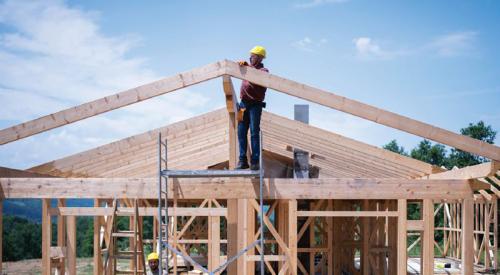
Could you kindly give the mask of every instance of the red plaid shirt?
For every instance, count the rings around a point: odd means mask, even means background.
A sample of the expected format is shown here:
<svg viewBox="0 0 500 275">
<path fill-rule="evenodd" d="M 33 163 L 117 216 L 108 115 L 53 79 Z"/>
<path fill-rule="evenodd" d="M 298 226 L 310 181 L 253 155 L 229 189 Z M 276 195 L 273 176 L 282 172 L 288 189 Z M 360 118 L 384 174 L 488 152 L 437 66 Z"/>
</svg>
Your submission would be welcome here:
<svg viewBox="0 0 500 275">
<path fill-rule="evenodd" d="M 263 102 L 265 97 L 265 93 L 267 89 L 266 87 L 260 86 L 253 83 L 246 81 L 248 80 L 243 80 L 241 85 L 240 92 L 240 96 L 241 100 L 247 101 L 250 102 Z M 262 63 L 254 67 L 250 65 L 248 66 L 265 72 L 269 72 L 269 70 L 265 68 L 263 64 Z"/>
</svg>

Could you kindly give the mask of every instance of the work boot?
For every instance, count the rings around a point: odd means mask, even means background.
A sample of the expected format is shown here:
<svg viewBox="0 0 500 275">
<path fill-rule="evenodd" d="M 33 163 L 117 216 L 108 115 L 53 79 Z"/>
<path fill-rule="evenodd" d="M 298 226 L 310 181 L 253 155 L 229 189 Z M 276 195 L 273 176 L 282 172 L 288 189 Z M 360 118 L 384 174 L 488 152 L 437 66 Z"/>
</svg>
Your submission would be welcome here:
<svg viewBox="0 0 500 275">
<path fill-rule="evenodd" d="M 241 159 L 238 163 L 238 165 L 236 167 L 237 170 L 248 169 L 249 167 L 249 165 L 247 161 L 241 161 Z"/>
<path fill-rule="evenodd" d="M 250 169 L 254 171 L 256 171 L 260 169 L 259 164 L 260 163 L 255 163 L 257 164 L 251 164 Z"/>
</svg>

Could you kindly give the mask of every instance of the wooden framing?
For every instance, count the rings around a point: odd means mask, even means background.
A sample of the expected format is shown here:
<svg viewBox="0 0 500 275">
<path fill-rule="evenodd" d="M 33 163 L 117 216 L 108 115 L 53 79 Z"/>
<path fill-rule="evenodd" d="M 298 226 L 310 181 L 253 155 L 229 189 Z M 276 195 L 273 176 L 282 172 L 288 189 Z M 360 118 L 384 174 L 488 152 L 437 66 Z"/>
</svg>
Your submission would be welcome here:
<svg viewBox="0 0 500 275">
<path fill-rule="evenodd" d="M 169 139 L 169 167 L 177 169 L 203 169 L 228 160 L 230 135 L 228 110 L 222 109 L 137 135 L 90 150 L 31 168 L 30 171 L 61 177 L 155 177 L 154 163 L 157 157 L 155 136 L 160 132 Z M 293 153 L 287 149 L 292 146 L 311 153 L 311 165 L 319 167 L 322 177 L 364 177 L 417 178 L 433 172 L 435 168 L 431 165 L 375 147 L 308 125 L 263 111 L 261 127 L 266 138 L 263 149 L 286 159 L 293 159 Z M 185 156 L 190 156 L 197 161 L 190 160 Z"/>
<path fill-rule="evenodd" d="M 193 246 L 206 258 L 206 265 L 211 269 L 259 238 L 257 216 L 262 214 L 267 230 L 264 252 L 258 246 L 227 267 L 229 274 L 255 274 L 259 268 L 255 263 L 263 253 L 266 271 L 272 274 L 339 274 L 344 271 L 354 274 L 407 274 L 407 251 L 420 242 L 422 249 L 422 274 L 434 274 L 435 246 L 442 256 L 459 259 L 462 263 L 461 274 L 473 274 L 473 265 L 484 259 L 485 268 L 498 268 L 497 249 L 497 198 L 500 194 L 499 188 L 500 148 L 412 119 L 290 80 L 224 60 L 17 125 L 0 131 L 1 145 L 221 76 L 226 108 L 31 168 L 25 171 L 0 167 L 0 199 L 21 198 L 42 198 L 42 274 L 49 275 L 54 268 L 76 275 L 76 216 L 94 216 L 94 275 L 116 269 L 116 262 L 101 258 L 102 247 L 113 248 L 113 229 L 116 216 L 133 216 L 133 231 L 139 235 L 142 230 L 142 216 L 156 216 L 156 207 L 148 200 L 157 198 L 156 164 L 156 137 L 159 132 L 169 139 L 169 167 L 177 169 L 206 169 L 212 167 L 235 167 L 237 159 L 237 100 L 231 77 L 241 79 L 372 121 L 492 159 L 490 163 L 448 171 L 307 125 L 264 112 L 262 119 L 262 129 L 265 137 L 264 150 L 281 158 L 274 163 L 293 158 L 293 149 L 308 151 L 311 165 L 320 170 L 318 179 L 265 178 L 264 198 L 268 207 L 265 213 L 259 213 L 257 180 L 241 178 L 177 179 L 169 181 L 169 198 L 173 199 L 169 213 L 172 224 L 171 244 L 187 255 Z M 94 207 L 66 207 L 63 201 L 68 198 L 94 198 Z M 407 205 L 416 201 L 422 204 L 421 220 L 407 220 Z M 57 246 L 51 247 L 52 216 L 58 217 Z M 436 228 L 434 222 L 436 212 L 444 211 L 445 226 Z M 435 230 L 444 230 L 443 250 L 434 239 Z M 421 237 L 408 248 L 407 239 L 415 231 Z M 62 266 L 53 260 L 51 250 L 66 261 Z M 175 274 L 182 263 L 174 257 L 173 269 Z M 51 199 L 58 199 L 58 206 L 50 206 Z M 118 207 L 116 200 L 122 200 L 127 207 Z M 302 238 L 307 238 L 307 248 L 300 244 Z M 131 210 L 130 198 L 136 202 Z M 135 245 L 130 248 L 137 252 L 139 248 Z M 136 263 L 130 268 L 137 270 Z M 157 227 L 154 238 L 159 234 Z"/>
</svg>

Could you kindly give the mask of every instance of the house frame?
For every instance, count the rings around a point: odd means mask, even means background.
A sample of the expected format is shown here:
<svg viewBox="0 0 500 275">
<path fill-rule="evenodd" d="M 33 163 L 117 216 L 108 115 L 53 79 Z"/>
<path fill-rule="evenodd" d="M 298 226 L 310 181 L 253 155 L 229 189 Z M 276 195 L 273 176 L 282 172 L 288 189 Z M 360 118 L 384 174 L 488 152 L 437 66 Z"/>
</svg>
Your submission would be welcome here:
<svg viewBox="0 0 500 275">
<path fill-rule="evenodd" d="M 421 274 L 435 274 L 435 256 L 461 261 L 460 274 L 474 274 L 474 263 L 485 269 L 498 269 L 498 232 L 497 207 L 500 161 L 499 147 L 325 91 L 224 60 L 20 124 L 0 131 L 0 144 L 8 143 L 221 76 L 226 108 L 118 141 L 25 170 L 0 168 L 0 192 L 2 199 L 17 198 L 42 198 L 42 275 L 51 274 L 54 268 L 76 275 L 76 216 L 94 216 L 94 274 L 104 274 L 100 243 L 108 241 L 103 233 L 111 230 L 105 219 L 112 214 L 109 206 L 114 198 L 121 201 L 123 213 L 131 209 L 133 200 L 140 200 L 139 216 L 153 216 L 157 215 L 157 136 L 160 132 L 169 139 L 169 167 L 188 169 L 234 168 L 237 160 L 236 115 L 237 100 L 231 77 L 246 80 L 274 90 L 491 159 L 491 162 L 449 171 L 308 125 L 265 112 L 262 119 L 266 176 L 264 187 L 266 238 L 265 265 L 269 274 L 339 274 L 343 271 L 352 274 L 408 274 L 408 249 L 419 245 L 421 249 Z M 190 248 L 203 246 L 209 270 L 259 238 L 257 217 L 261 214 L 258 205 L 258 180 L 243 178 L 188 178 L 169 180 L 169 215 L 179 230 L 173 230 L 171 241 L 174 246 L 188 254 Z M 311 165 L 319 169 L 318 178 L 298 179 L 289 178 L 287 173 L 293 166 L 293 149 L 309 151 Z M 256 262 L 260 260 L 260 248 L 256 247 L 227 267 L 228 274 L 255 274 Z M 65 200 L 72 198 L 94 199 L 94 207 L 66 207 Z M 408 204 L 419 204 L 420 220 L 407 220 Z M 53 217 L 58 217 L 57 246 L 51 246 L 51 226 Z M 443 248 L 434 239 L 434 233 L 443 230 L 444 240 Z M 435 226 L 435 215 L 443 211 L 444 227 Z M 406 239 L 416 234 L 420 237 L 408 247 Z M 51 206 L 50 199 L 57 199 L 57 206 Z M 173 273 L 179 273 L 175 258 Z M 439 250 L 441 255 L 435 255 L 435 246 Z"/>
</svg>

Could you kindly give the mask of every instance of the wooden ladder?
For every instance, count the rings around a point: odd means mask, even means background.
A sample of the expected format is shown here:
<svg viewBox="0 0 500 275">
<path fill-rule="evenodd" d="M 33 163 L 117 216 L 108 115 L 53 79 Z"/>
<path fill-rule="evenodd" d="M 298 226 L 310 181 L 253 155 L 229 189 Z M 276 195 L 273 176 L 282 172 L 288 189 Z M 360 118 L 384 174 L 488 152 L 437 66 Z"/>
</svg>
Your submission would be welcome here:
<svg viewBox="0 0 500 275">
<path fill-rule="evenodd" d="M 119 209 L 116 198 L 113 202 L 113 214 L 108 217 L 106 228 L 106 238 L 105 236 L 107 247 L 103 251 L 106 255 L 104 263 L 104 275 L 127 274 L 146 274 L 146 268 L 143 250 L 142 225 L 142 221 L 139 216 L 138 205 L 138 201 L 136 198 L 132 205 L 127 199 L 124 204 L 130 208 L 127 210 Z M 130 216 L 129 230 L 118 230 L 117 225 L 117 216 Z M 127 250 L 119 250 L 118 245 L 118 238 L 129 238 L 129 246 Z M 117 260 L 122 259 L 131 261 L 129 265 L 130 269 L 120 269 L 119 270 Z M 132 208 L 132 211 L 128 210 Z"/>
</svg>

